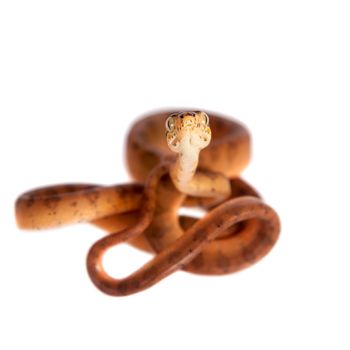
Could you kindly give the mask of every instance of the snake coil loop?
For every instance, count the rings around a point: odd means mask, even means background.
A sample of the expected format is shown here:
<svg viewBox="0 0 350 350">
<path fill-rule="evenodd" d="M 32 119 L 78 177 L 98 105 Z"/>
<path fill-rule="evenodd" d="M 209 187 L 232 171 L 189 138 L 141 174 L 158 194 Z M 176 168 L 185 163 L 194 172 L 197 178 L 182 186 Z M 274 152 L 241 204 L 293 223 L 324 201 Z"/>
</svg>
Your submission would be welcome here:
<svg viewBox="0 0 350 350">
<path fill-rule="evenodd" d="M 130 172 L 140 184 L 107 186 L 80 184 L 49 186 L 24 193 L 16 200 L 16 216 L 19 227 L 27 229 L 42 229 L 80 222 L 90 222 L 110 233 L 93 244 L 87 256 L 87 267 L 90 278 L 100 290 L 110 295 L 121 296 L 138 292 L 147 288 L 179 269 L 198 274 L 225 274 L 234 272 L 250 266 L 266 255 L 277 241 L 281 229 L 277 213 L 263 201 L 255 190 L 238 176 L 249 161 L 250 155 L 249 135 L 245 127 L 230 119 L 210 114 L 210 129 L 208 113 L 202 112 L 190 112 L 172 113 L 166 111 L 147 116 L 135 123 L 129 134 L 127 142 L 127 159 Z M 102 258 L 106 251 L 117 244 L 125 241 L 139 248 L 156 254 L 150 261 L 126 278 L 118 279 L 112 277 L 103 269 Z M 181 206 L 201 207 L 208 212 L 200 219 L 177 215 Z M 171 154 L 164 137 L 164 124 L 167 132 L 168 145 L 176 139 L 176 157 Z M 206 149 L 208 132 L 213 138 Z"/>
</svg>

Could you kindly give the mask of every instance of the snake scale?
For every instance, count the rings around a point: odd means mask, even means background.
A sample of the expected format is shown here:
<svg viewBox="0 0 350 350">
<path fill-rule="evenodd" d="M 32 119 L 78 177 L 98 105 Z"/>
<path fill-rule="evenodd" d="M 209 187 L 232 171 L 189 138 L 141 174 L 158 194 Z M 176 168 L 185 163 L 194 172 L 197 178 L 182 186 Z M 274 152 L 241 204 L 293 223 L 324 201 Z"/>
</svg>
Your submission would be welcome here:
<svg viewBox="0 0 350 350">
<path fill-rule="evenodd" d="M 198 274 L 217 275 L 231 273 L 250 266 L 266 255 L 277 241 L 280 230 L 280 223 L 277 213 L 263 201 L 257 192 L 238 176 L 249 162 L 251 149 L 249 133 L 243 125 L 229 118 L 212 113 L 208 114 L 204 112 L 181 112 L 164 111 L 152 113 L 138 120 L 132 127 L 127 138 L 126 155 L 128 169 L 136 182 L 131 184 L 108 186 L 89 184 L 69 184 L 44 187 L 24 193 L 17 200 L 15 205 L 18 227 L 25 229 L 43 229 L 81 222 L 90 222 L 110 233 L 94 243 L 87 255 L 87 269 L 92 282 L 102 291 L 110 295 L 121 296 L 132 294 L 148 288 L 178 269 Z M 119 279 L 110 276 L 104 269 L 102 262 L 103 256 L 109 248 L 126 241 L 139 248 L 155 254 L 151 260 L 129 276 Z M 180 207 L 200 207 L 207 213 L 200 219 L 178 214 Z"/>
</svg>

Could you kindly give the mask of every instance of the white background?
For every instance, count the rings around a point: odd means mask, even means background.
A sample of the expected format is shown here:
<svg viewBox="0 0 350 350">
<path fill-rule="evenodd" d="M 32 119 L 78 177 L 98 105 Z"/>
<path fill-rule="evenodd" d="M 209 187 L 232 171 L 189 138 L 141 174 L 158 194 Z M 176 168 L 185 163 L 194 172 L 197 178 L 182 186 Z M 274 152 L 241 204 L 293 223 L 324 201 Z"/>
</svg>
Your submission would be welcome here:
<svg viewBox="0 0 350 350">
<path fill-rule="evenodd" d="M 4 1 L 0 5 L 0 347 L 6 349 L 238 349 L 350 349 L 349 227 L 349 183 L 350 51 L 349 47 L 350 15 L 348 1 L 127 1 Z M 100 293 L 90 282 L 85 269 L 86 253 L 93 242 L 104 234 L 96 228 L 83 225 L 36 233 L 20 231 L 15 226 L 13 203 L 19 193 L 40 185 L 68 182 L 120 183 L 129 181 L 124 164 L 124 139 L 133 120 L 147 111 L 168 106 L 185 106 L 213 110 L 236 117 L 249 127 L 254 140 L 254 158 L 243 176 L 262 192 L 265 198 L 280 214 L 283 227 L 280 240 L 269 256 L 253 267 L 237 274 L 224 277 L 201 277 L 178 272 L 147 291 L 126 298 L 112 298 Z M 114 275 L 127 274 L 148 259 L 147 255 L 127 247 L 118 247 L 107 256 Z"/>
</svg>

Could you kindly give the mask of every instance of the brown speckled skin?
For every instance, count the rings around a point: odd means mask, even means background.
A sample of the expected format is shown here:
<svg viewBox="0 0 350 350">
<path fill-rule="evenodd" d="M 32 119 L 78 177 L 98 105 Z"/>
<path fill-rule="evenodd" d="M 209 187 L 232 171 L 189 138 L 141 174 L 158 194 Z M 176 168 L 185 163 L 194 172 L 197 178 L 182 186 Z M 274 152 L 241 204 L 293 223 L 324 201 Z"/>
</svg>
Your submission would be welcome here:
<svg viewBox="0 0 350 350">
<path fill-rule="evenodd" d="M 167 146 L 164 134 L 164 123 L 171 110 L 146 116 L 134 124 L 127 139 L 127 162 L 131 175 L 144 185 L 138 184 L 112 186 L 84 185 L 64 185 L 48 187 L 25 193 L 16 201 L 16 215 L 19 226 L 23 228 L 38 229 L 58 226 L 63 224 L 89 221 L 111 233 L 98 241 L 91 247 L 87 257 L 87 267 L 90 278 L 100 290 L 110 295 L 120 296 L 135 293 L 150 287 L 171 273 L 179 269 L 201 274 L 222 274 L 231 273 L 252 265 L 266 255 L 278 239 L 280 228 L 279 218 L 274 210 L 263 202 L 255 190 L 242 180 L 237 177 L 248 163 L 250 156 L 250 143 L 248 131 L 237 122 L 209 113 L 212 132 L 212 142 L 200 153 L 199 170 L 209 173 L 218 172 L 231 178 L 231 197 L 225 201 L 206 198 L 187 197 L 176 190 L 169 176 L 169 167 L 174 158 Z M 106 273 L 102 264 L 102 259 L 107 249 L 125 241 L 145 250 L 157 253 L 154 258 L 128 277 L 121 279 L 113 278 Z M 201 219 L 195 219 L 178 215 L 178 209 L 182 206 L 200 206 L 209 212 Z"/>
<path fill-rule="evenodd" d="M 16 200 L 16 213 L 17 223 L 20 228 L 29 229 L 45 229 L 75 223 L 87 222 L 111 215 L 121 213 L 137 210 L 140 206 L 143 190 L 143 185 L 139 184 L 132 184 L 113 186 L 103 186 L 87 184 L 67 184 L 41 188 L 24 193 Z"/>
</svg>

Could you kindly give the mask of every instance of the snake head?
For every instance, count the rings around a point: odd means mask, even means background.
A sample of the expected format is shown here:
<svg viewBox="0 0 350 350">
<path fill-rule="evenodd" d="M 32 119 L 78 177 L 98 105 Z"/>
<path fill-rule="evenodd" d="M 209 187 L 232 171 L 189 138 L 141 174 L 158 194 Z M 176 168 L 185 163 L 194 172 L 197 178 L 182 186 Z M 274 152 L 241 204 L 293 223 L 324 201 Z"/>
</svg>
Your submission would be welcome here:
<svg viewBox="0 0 350 350">
<path fill-rule="evenodd" d="M 166 121 L 166 135 L 168 146 L 173 152 L 178 153 L 192 149 L 197 151 L 207 147 L 211 139 L 211 131 L 209 125 L 209 117 L 205 112 L 198 111 L 194 112 L 180 112 L 171 114 Z"/>
</svg>

